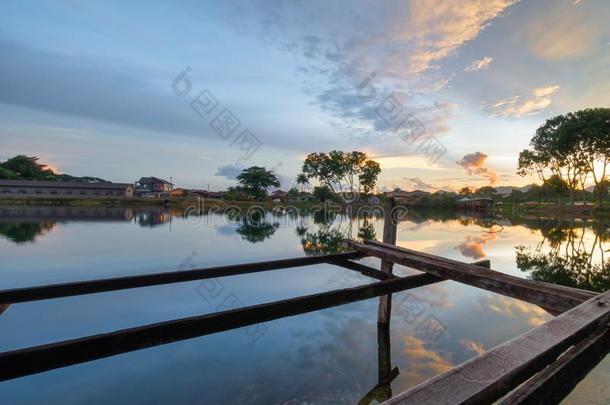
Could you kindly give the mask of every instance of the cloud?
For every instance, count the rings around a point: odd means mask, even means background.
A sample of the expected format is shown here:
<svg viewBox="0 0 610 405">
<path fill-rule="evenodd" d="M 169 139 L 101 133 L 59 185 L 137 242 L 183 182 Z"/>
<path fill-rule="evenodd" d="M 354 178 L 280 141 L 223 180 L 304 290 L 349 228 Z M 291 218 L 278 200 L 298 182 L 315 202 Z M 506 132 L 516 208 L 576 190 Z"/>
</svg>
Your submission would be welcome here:
<svg viewBox="0 0 610 405">
<path fill-rule="evenodd" d="M 430 377 L 443 373 L 453 368 L 452 363 L 447 360 L 436 351 L 426 348 L 423 340 L 407 334 L 403 339 L 404 348 L 403 351 L 409 360 L 409 367 L 400 373 L 404 373 L 408 380 L 418 382 Z"/>
<path fill-rule="evenodd" d="M 524 315 L 527 316 L 528 324 L 535 327 L 544 324 L 551 316 L 544 310 L 538 306 L 510 298 L 497 295 L 486 296 L 486 306 L 491 310 L 499 314 L 510 317 L 520 317 Z"/>
<path fill-rule="evenodd" d="M 451 109 L 443 108 L 447 103 L 436 94 L 448 86 L 455 74 L 439 68 L 440 63 L 470 41 L 474 40 L 481 32 L 518 0 L 459 1 L 453 0 L 410 0 L 403 2 L 378 2 L 372 8 L 369 3 L 356 0 L 350 3 L 338 2 L 288 2 L 264 1 L 250 4 L 241 2 L 235 8 L 242 15 L 257 16 L 248 20 L 259 20 L 259 26 L 255 28 L 239 26 L 238 30 L 249 36 L 257 36 L 266 43 L 293 54 L 296 58 L 305 91 L 312 96 L 319 108 L 330 116 L 331 124 L 336 131 L 352 138 L 365 140 L 379 149 L 381 142 L 392 138 L 392 130 L 398 122 L 387 122 L 375 111 L 388 96 L 394 95 L 405 108 L 405 113 L 414 113 L 430 134 L 447 132 L 453 115 Z M 374 76 L 372 95 L 368 100 L 358 96 L 358 88 L 370 75 Z"/>
<path fill-rule="evenodd" d="M 531 90 L 531 94 L 527 96 L 519 95 L 508 98 L 498 100 L 483 107 L 492 117 L 502 117 L 506 118 L 513 117 L 517 118 L 537 114 L 551 105 L 552 101 L 550 97 L 560 89 L 556 84 L 550 86 L 535 88 Z"/>
<path fill-rule="evenodd" d="M 464 241 L 455 247 L 463 256 L 471 258 L 477 260 L 482 258 L 486 256 L 485 252 L 483 251 L 483 247 L 487 242 L 496 239 L 496 233 L 490 233 L 479 236 L 474 236 L 468 235 Z"/>
<path fill-rule="evenodd" d="M 486 351 L 484 347 L 479 343 L 472 340 L 461 339 L 460 342 L 466 349 L 473 352 L 478 354 L 479 355 L 484 354 Z"/>
<path fill-rule="evenodd" d="M 216 171 L 215 176 L 223 177 L 229 180 L 235 180 L 237 176 L 238 175 L 243 171 L 245 167 L 238 165 L 234 165 L 228 164 L 230 165 L 225 165 L 218 167 Z"/>
<path fill-rule="evenodd" d="M 493 58 L 487 56 L 483 58 L 478 60 L 473 61 L 472 64 L 465 69 L 466 72 L 482 70 L 488 69 L 493 60 Z"/>
<path fill-rule="evenodd" d="M 485 160 L 487 159 L 488 155 L 477 151 L 473 153 L 467 154 L 461 160 L 456 162 L 459 165 L 465 169 L 469 175 L 478 175 L 488 179 L 490 185 L 494 185 L 498 179 L 498 175 L 491 169 L 484 166 Z"/>
<path fill-rule="evenodd" d="M 532 93 L 537 97 L 547 97 L 553 94 L 561 88 L 557 85 L 552 85 L 554 86 L 549 86 L 537 88 L 533 88 Z"/>
<path fill-rule="evenodd" d="M 411 72 L 418 73 L 431 68 L 433 63 L 446 57 L 466 43 L 472 40 L 496 18 L 500 16 L 506 9 L 520 0 L 497 0 L 468 2 L 447 0 L 411 0 L 410 5 L 411 17 L 408 24 L 409 30 L 402 35 L 414 41 L 417 46 L 410 58 L 411 62 L 410 66 Z"/>
<path fill-rule="evenodd" d="M 431 184 L 425 182 L 418 177 L 414 177 L 410 178 L 404 177 L 403 179 L 406 184 L 404 189 L 407 191 L 415 190 L 428 191 L 435 191 L 439 189 Z"/>
</svg>

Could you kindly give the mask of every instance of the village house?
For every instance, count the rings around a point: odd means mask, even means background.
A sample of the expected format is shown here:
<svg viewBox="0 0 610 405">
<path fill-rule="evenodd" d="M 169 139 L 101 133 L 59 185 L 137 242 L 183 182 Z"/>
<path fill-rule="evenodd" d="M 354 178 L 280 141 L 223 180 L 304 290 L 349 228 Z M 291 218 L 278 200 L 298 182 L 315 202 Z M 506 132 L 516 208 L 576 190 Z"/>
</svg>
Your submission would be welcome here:
<svg viewBox="0 0 610 405">
<path fill-rule="evenodd" d="M 489 198 L 475 197 L 471 198 L 465 197 L 457 200 L 457 205 L 458 209 L 480 211 L 487 210 L 493 207 L 495 203 L 493 199 Z"/>
<path fill-rule="evenodd" d="M 136 183 L 135 190 L 137 197 L 161 198 L 168 197 L 173 189 L 173 184 L 163 179 L 158 178 L 150 176 L 152 177 L 142 177 Z"/>
<path fill-rule="evenodd" d="M 96 198 L 132 198 L 134 195 L 134 188 L 132 184 L 126 183 L 96 182 L 97 183 L 77 182 L 48 181 L 12 180 L 0 180 L 0 197 L 55 198 L 83 198 L 87 199 Z"/>
</svg>

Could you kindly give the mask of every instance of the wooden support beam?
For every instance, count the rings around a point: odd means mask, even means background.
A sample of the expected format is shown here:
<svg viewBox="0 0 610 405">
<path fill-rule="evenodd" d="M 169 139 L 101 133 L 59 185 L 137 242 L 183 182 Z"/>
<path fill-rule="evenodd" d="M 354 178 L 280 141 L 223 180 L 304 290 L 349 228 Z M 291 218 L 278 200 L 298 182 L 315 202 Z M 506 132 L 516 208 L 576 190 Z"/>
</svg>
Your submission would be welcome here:
<svg viewBox="0 0 610 405">
<path fill-rule="evenodd" d="M 352 270 L 356 271 L 364 275 L 381 281 L 393 278 L 396 278 L 396 276 L 384 273 L 379 270 L 373 268 L 362 264 L 347 260 L 345 261 L 339 261 L 330 263 L 330 264 Z"/>
<path fill-rule="evenodd" d="M 269 261 L 222 266 L 197 269 L 112 278 L 21 288 L 0 291 L 0 303 L 16 303 L 103 292 L 157 285 L 238 275 L 325 263 L 343 262 L 349 260 L 363 257 L 363 253 L 355 252 L 347 252 L 336 254 L 302 257 Z"/>
<path fill-rule="evenodd" d="M 9 308 L 11 304 L 0 304 L 0 315 L 1 315 Z"/>
<path fill-rule="evenodd" d="M 411 250 L 382 244 L 378 242 L 368 241 L 365 245 L 347 239 L 346 245 L 365 254 L 377 257 L 432 274 L 445 279 L 449 279 L 535 304 L 556 314 L 564 312 L 597 295 L 595 293 L 519 278 L 481 267 Z"/>
<path fill-rule="evenodd" d="M 589 372 L 598 365 L 600 361 L 604 359 L 610 350 L 610 328 L 606 325 L 562 354 L 558 359 L 518 388 L 505 397 L 498 403 L 499 405 L 532 404 L 552 405 L 561 403 L 564 399 Z"/>
<path fill-rule="evenodd" d="M 513 389 L 552 362 L 567 349 L 588 336 L 610 320 L 610 292 L 596 296 L 540 326 L 494 348 L 485 353 L 457 366 L 451 370 L 418 385 L 385 402 L 386 405 L 397 404 L 415 404 L 419 405 L 438 404 L 482 404 L 492 403 Z"/>
<path fill-rule="evenodd" d="M 132 351 L 238 328 L 277 319 L 301 314 L 372 298 L 380 295 L 393 293 L 438 282 L 438 278 L 427 274 L 423 274 L 401 278 L 397 278 L 367 285 L 316 294 L 209 314 L 168 321 L 60 342 L 0 353 L 0 380 L 6 380 Z"/>
</svg>

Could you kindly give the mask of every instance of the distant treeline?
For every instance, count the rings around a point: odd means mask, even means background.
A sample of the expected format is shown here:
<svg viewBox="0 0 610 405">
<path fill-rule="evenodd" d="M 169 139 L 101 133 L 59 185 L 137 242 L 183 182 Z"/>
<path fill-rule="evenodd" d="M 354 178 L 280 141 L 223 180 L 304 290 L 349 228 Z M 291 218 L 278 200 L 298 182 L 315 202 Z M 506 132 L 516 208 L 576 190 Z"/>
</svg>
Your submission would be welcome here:
<svg viewBox="0 0 610 405">
<path fill-rule="evenodd" d="M 38 163 L 39 158 L 37 157 L 22 155 L 18 155 L 0 163 L 0 179 L 19 180 L 59 181 L 70 181 L 87 182 L 91 183 L 96 182 L 106 182 L 106 180 L 95 177 L 77 177 L 66 174 L 58 174 L 45 165 Z"/>
</svg>

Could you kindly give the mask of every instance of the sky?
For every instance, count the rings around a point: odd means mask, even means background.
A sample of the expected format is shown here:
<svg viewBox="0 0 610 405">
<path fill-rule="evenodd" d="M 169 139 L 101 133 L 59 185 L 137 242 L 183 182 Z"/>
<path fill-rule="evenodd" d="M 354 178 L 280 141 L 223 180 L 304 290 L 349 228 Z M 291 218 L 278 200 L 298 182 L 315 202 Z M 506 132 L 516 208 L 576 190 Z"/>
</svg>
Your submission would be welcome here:
<svg viewBox="0 0 610 405">
<path fill-rule="evenodd" d="M 154 1 L 3 1 L 0 7 L 0 161 L 18 154 L 37 156 L 55 170 L 79 176 L 95 176 L 118 182 L 132 182 L 145 175 L 171 179 L 180 187 L 220 190 L 235 185 L 235 174 L 254 164 L 274 170 L 285 189 L 292 186 L 307 153 L 362 150 L 382 165 L 378 191 L 400 188 L 430 191 L 490 185 L 526 185 L 534 180 L 515 175 L 518 152 L 526 148 L 537 127 L 554 115 L 591 107 L 610 107 L 610 3 L 606 0 L 494 0 L 310 1 L 248 0 L 158 2 Z"/>
</svg>

